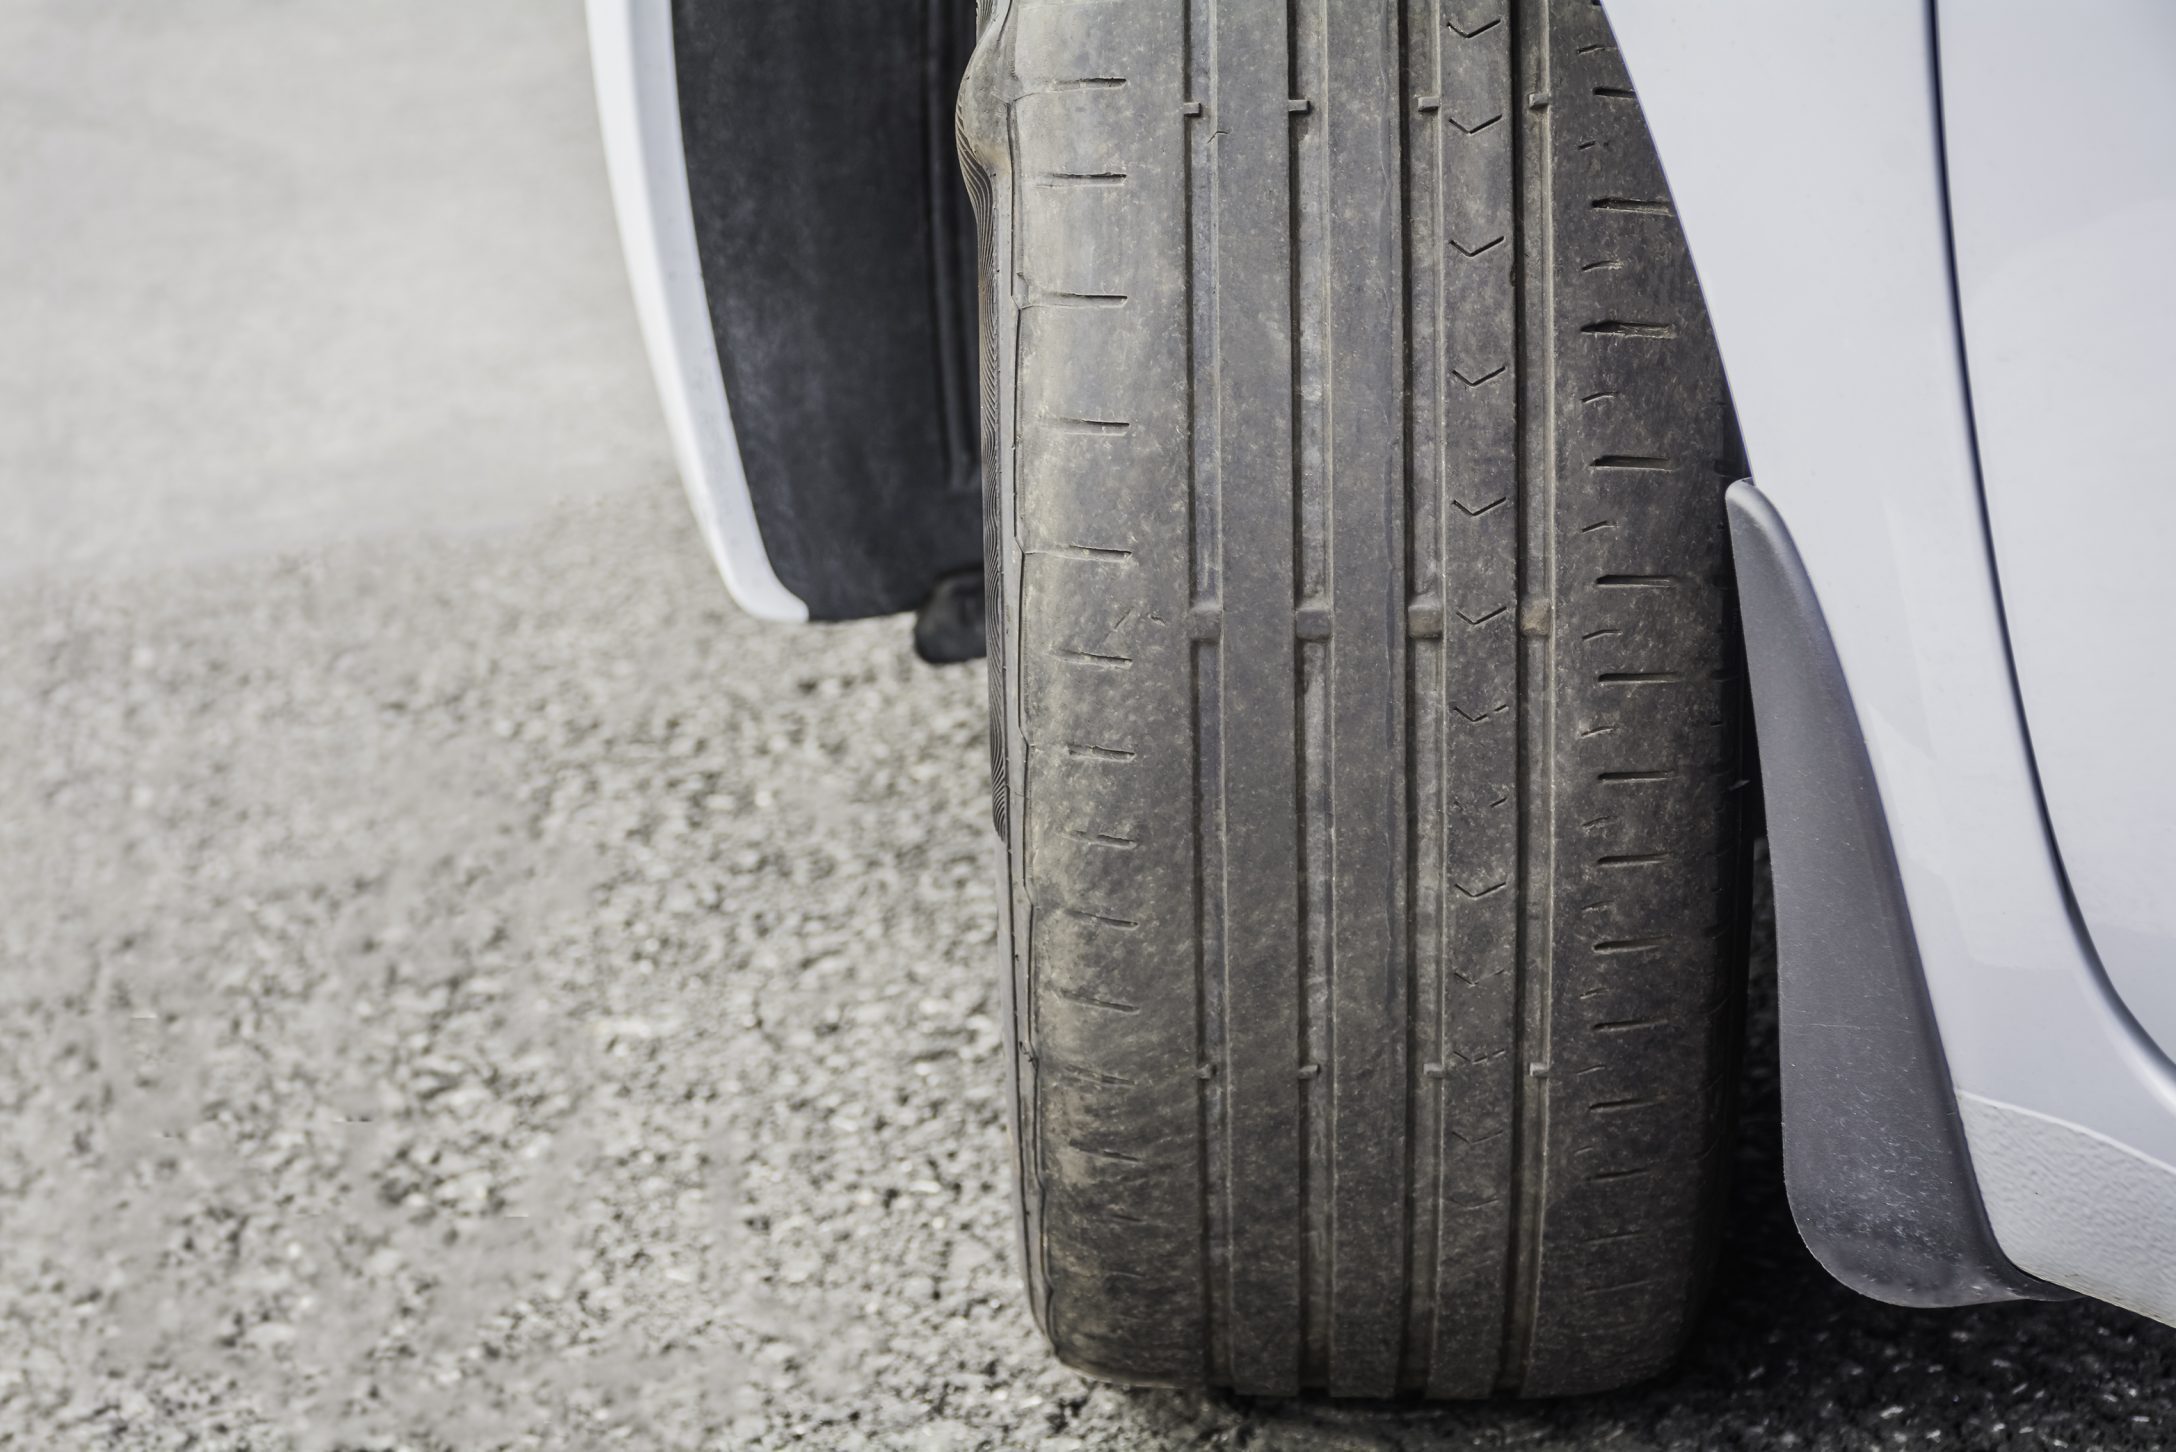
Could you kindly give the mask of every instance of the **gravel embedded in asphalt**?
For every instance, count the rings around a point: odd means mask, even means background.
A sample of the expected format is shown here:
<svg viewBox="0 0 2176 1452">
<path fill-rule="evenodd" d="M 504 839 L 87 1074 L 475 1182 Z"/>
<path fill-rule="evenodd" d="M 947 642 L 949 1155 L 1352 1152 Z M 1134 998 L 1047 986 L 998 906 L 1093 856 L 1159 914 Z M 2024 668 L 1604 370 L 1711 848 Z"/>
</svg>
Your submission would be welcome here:
<svg viewBox="0 0 2176 1452">
<path fill-rule="evenodd" d="M 2176 1440 L 2176 1332 L 2084 1302 L 1914 1313 L 1871 1304 L 1830 1283 L 1790 1231 L 1777 1171 L 1769 950 L 1758 949 L 1735 1222 L 1712 1314 L 1681 1376 L 1626 1393 L 1569 1403 L 1435 1408 L 1262 1402 L 1097 1386 L 1054 1366 L 1038 1343 L 1013 1275 L 980 670 L 918 667 L 900 620 L 818 629 L 759 626 L 731 609 L 668 485 L 489 535 L 395 538 L 118 579 L 21 581 L 0 592 L 0 1104 L 0 1445 L 140 1448 L 808 1447 L 823 1448 L 2158 1448 Z"/>
</svg>

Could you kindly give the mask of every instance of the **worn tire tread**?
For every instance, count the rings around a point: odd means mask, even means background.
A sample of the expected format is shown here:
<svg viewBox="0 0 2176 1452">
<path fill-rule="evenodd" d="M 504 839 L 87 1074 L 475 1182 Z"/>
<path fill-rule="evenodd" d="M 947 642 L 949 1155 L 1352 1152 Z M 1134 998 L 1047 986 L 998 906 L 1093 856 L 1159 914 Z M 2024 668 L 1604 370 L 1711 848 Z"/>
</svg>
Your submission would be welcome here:
<svg viewBox="0 0 2176 1452">
<path fill-rule="evenodd" d="M 1608 1388 L 1660 1370 L 1688 1337 L 1715 1249 L 1735 1047 L 1744 896 L 1743 713 L 1721 491 L 1742 469 L 1724 380 L 1666 188 L 1600 8 L 1586 0 L 995 0 L 962 95 L 963 155 L 982 217 L 996 817 L 1008 847 L 1007 922 L 1024 1260 L 1037 1320 L 1066 1362 L 1111 1380 L 1358 1395 L 1542 1395 Z"/>
</svg>

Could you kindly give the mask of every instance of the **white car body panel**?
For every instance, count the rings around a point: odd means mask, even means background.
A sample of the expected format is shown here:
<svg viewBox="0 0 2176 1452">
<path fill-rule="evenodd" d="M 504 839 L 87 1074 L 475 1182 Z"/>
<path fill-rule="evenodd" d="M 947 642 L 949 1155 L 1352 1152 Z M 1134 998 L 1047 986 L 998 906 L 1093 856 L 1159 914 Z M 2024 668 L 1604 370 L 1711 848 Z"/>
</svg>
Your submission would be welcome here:
<svg viewBox="0 0 2176 1452">
<path fill-rule="evenodd" d="M 2169 634 L 2176 518 L 2176 468 L 2165 435 L 2176 397 L 2176 294 L 2162 280 L 2176 254 L 2176 9 L 2161 0 L 2095 0 L 2091 24 L 2050 24 L 2015 0 L 1945 1 L 1940 20 L 1943 107 L 1960 302 L 1986 501 L 2019 687 L 2053 833 L 2082 917 L 2112 985 L 2162 1047 L 2176 1046 L 2176 722 L 2176 646 Z"/>
<path fill-rule="evenodd" d="M 764 548 L 731 419 L 698 254 L 682 141 L 670 0 L 587 0 L 591 49 L 606 158 L 637 310 L 683 481 L 705 539 L 733 598 L 750 614 L 771 622 L 807 621 L 808 606 L 779 580 Z"/>
<path fill-rule="evenodd" d="M 2176 1321 L 2176 1238 L 2137 1229 L 2176 1223 L 2176 1074 L 2115 999 L 2072 910 L 2045 818 L 2014 682 L 1981 499 L 1952 288 L 1931 15 L 1925 6 L 1866 0 L 1810 6 L 1723 0 L 1610 0 L 1609 13 L 1658 147 L 1699 273 L 1759 487 L 1788 522 L 1824 611 L 1857 710 L 1895 847 L 1921 961 L 1984 1202 L 1999 1245 L 2016 1266 L 2045 1279 Z M 2039 48 L 2044 27 L 2018 24 L 2009 44 Z M 2091 1239 L 2064 1227 L 2090 1223 L 2109 1231 Z"/>
</svg>

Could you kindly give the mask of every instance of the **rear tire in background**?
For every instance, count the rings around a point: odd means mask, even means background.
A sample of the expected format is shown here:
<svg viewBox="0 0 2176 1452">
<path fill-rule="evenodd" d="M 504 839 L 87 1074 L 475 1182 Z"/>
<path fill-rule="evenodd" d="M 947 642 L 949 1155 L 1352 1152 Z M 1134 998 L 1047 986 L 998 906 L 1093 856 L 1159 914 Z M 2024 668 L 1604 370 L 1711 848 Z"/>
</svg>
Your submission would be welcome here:
<svg viewBox="0 0 2176 1452">
<path fill-rule="evenodd" d="M 983 223 L 995 801 L 1010 866 L 1007 897 L 1022 1228 L 1035 1315 L 1064 1361 L 1111 1380 L 1375 1396 L 1573 1393 L 1615 1386 L 1665 1367 L 1693 1326 L 1716 1245 L 1739 1016 L 1745 888 L 1743 718 L 1721 491 L 1743 471 L 1724 380 L 1663 180 L 1601 10 L 1588 0 L 993 1 L 962 98 L 963 152 Z"/>
</svg>

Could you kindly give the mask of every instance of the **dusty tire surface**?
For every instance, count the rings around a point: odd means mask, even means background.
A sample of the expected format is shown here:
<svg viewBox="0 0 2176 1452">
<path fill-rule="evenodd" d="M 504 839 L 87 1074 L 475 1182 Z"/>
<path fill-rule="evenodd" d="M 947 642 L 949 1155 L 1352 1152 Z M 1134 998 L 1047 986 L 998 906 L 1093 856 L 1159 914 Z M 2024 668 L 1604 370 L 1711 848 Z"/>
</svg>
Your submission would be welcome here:
<svg viewBox="0 0 2176 1452">
<path fill-rule="evenodd" d="M 1551 1395 L 1617 1386 L 1666 1367 L 1692 1329 L 1715 1247 L 1738 1029 L 1744 892 L 1743 722 L 1721 490 L 1743 471 L 1725 384 L 1665 185 L 1600 7 L 1585 0 L 994 0 L 961 98 L 962 150 L 982 214 L 996 813 L 1008 851 L 1009 968 L 1024 1261 L 1037 1319 L 1064 1361 L 1115 1380 L 1354 1395 Z"/>
</svg>

